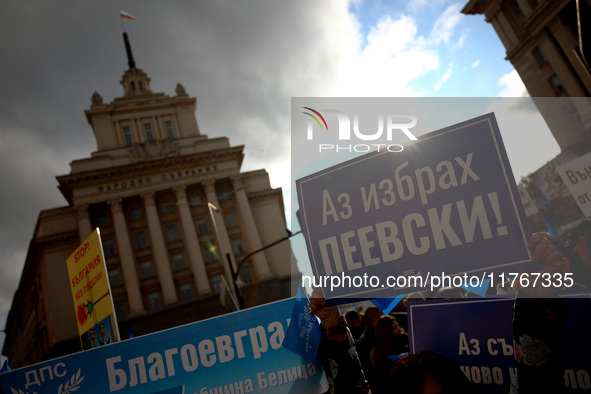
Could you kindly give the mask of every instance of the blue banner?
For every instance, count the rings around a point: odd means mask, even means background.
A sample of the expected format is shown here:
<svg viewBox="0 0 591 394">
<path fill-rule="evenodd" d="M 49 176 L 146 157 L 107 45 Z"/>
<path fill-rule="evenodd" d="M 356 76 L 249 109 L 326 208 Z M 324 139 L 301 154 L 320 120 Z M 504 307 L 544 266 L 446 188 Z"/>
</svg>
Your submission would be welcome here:
<svg viewBox="0 0 591 394">
<path fill-rule="evenodd" d="M 512 326 L 514 299 L 491 299 L 469 300 L 464 299 L 451 301 L 443 300 L 408 303 L 408 310 L 410 353 L 419 353 L 424 350 L 430 350 L 448 357 L 455 362 L 482 393 L 508 393 L 511 380 L 516 372 L 515 367 Z M 591 326 L 591 299 L 587 296 L 583 298 L 564 298 L 568 308 L 565 321 L 566 341 L 565 386 L 572 391 L 591 389 L 591 358 L 591 338 L 588 331 Z"/>
<path fill-rule="evenodd" d="M 425 135 L 396 152 L 385 150 L 367 154 L 296 181 L 302 226 L 316 282 L 312 284 L 323 288 L 325 298 L 350 297 L 382 298 L 428 289 L 436 279 L 468 274 L 481 282 L 494 272 L 522 272 L 530 258 L 526 245 L 529 230 L 495 117 L 492 113 Z"/>
<path fill-rule="evenodd" d="M 328 386 L 321 364 L 316 365 L 291 351 L 281 346 L 290 321 L 295 299 L 290 299 L 139 337 L 96 348 L 31 366 L 4 373 L 0 376 L 0 387 L 4 394 L 23 393 L 51 393 L 64 394 L 76 391 L 84 394 L 125 393 L 151 394 L 162 393 L 249 393 L 253 392 L 278 393 L 323 393 Z"/>
</svg>

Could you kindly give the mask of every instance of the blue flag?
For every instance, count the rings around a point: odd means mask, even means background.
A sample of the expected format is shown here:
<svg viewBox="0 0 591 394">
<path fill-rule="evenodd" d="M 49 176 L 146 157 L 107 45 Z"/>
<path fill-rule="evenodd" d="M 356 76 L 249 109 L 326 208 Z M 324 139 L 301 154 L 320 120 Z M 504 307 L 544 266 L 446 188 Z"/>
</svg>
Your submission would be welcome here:
<svg viewBox="0 0 591 394">
<path fill-rule="evenodd" d="M 375 305 L 385 314 L 389 314 L 400 301 L 404 298 L 405 294 L 398 296 L 394 298 L 387 298 L 373 299 L 371 302 Z"/>
<path fill-rule="evenodd" d="M 1 370 L 0 368 L 0 373 L 2 373 L 6 372 L 11 371 L 11 369 L 9 365 L 8 364 L 7 359 L 2 366 Z"/>
<path fill-rule="evenodd" d="M 322 334 L 320 325 L 316 316 L 310 313 L 309 300 L 300 285 L 296 298 L 292 312 L 291 320 L 283 341 L 282 346 L 292 351 L 301 356 L 310 362 L 316 364 L 317 351 L 322 339 Z"/>
<path fill-rule="evenodd" d="M 466 283 L 460 286 L 462 288 L 470 292 L 480 296 L 483 297 L 485 296 L 488 289 L 490 285 L 490 279 L 485 279 L 484 281 L 474 284 L 470 283 Z"/>
<path fill-rule="evenodd" d="M 409 355 L 409 353 L 407 352 L 396 355 L 388 355 L 388 358 L 395 364 L 402 358 Z"/>
</svg>

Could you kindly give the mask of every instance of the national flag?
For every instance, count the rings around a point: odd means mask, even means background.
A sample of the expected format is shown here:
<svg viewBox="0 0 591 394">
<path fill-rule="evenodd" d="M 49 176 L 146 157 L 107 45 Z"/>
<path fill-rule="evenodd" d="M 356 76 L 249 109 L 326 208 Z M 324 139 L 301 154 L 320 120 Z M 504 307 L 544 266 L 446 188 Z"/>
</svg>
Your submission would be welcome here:
<svg viewBox="0 0 591 394">
<path fill-rule="evenodd" d="M 126 12 L 122 11 L 120 11 L 120 13 L 121 17 L 126 19 L 135 20 L 134 16 Z"/>
</svg>

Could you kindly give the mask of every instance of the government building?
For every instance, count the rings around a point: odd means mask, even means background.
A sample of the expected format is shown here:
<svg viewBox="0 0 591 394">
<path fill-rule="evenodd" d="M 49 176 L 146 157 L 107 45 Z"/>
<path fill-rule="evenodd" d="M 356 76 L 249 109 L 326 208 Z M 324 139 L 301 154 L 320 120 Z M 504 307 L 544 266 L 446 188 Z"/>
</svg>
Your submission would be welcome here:
<svg viewBox="0 0 591 394">
<path fill-rule="evenodd" d="M 124 340 L 132 334 L 137 336 L 226 313 L 219 293 L 227 282 L 230 291 L 236 291 L 243 309 L 291 296 L 291 276 L 299 275 L 290 245 L 281 188 L 271 188 L 268 173 L 264 170 L 241 172 L 244 146 L 231 146 L 227 138 L 209 138 L 200 131 L 195 115 L 197 99 L 189 96 L 181 84 L 177 84 L 174 96 L 152 92 L 148 75 L 136 66 L 128 39 L 124 33 L 129 68 L 122 77 L 123 95 L 106 104 L 97 91 L 92 95 L 90 108 L 84 112 L 96 138 L 97 150 L 88 157 L 70 162 L 70 174 L 58 176 L 59 187 L 68 205 L 40 212 L 6 325 L 6 337 L 2 351 L 13 369 L 77 351 L 81 348 L 66 263 L 68 256 L 98 227 L 100 232 L 120 334 Z"/>
<path fill-rule="evenodd" d="M 461 12 L 468 15 L 484 15 L 486 22 L 491 24 L 506 50 L 506 59 L 510 61 L 520 77 L 560 148 L 560 154 L 522 180 L 522 193 L 530 193 L 536 207 L 527 214 L 532 231 L 547 231 L 553 235 L 562 237 L 562 241 L 567 243 L 576 242 L 577 233 L 572 232 L 585 216 L 567 189 L 558 172 L 559 167 L 591 152 L 591 31 L 589 23 L 591 19 L 591 0 L 469 0 Z"/>
</svg>

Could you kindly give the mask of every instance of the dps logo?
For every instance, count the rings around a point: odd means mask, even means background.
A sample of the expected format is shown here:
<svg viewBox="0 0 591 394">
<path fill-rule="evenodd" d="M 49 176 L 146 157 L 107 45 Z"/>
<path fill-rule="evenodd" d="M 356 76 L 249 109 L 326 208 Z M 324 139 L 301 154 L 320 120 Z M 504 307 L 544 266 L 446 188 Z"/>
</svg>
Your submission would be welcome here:
<svg viewBox="0 0 591 394">
<path fill-rule="evenodd" d="M 337 139 L 338 143 L 318 143 L 319 152 L 328 151 L 343 151 L 365 153 L 373 149 L 386 149 L 391 152 L 399 152 L 403 150 L 403 146 L 392 142 L 393 138 L 398 138 L 403 135 L 410 140 L 418 140 L 409 129 L 417 125 L 417 119 L 416 115 L 382 113 L 377 115 L 377 130 L 361 130 L 360 125 L 359 114 L 352 114 L 352 122 L 350 115 L 340 110 L 326 109 L 321 112 L 309 107 L 301 107 L 307 111 L 301 112 L 310 118 L 307 121 L 307 140 L 314 140 L 315 130 L 320 133 L 331 134 L 331 138 Z M 326 118 L 336 121 L 336 130 L 330 129 Z M 367 141 L 367 143 L 351 143 L 356 141 Z M 388 143 L 383 143 L 384 139 Z"/>
</svg>

